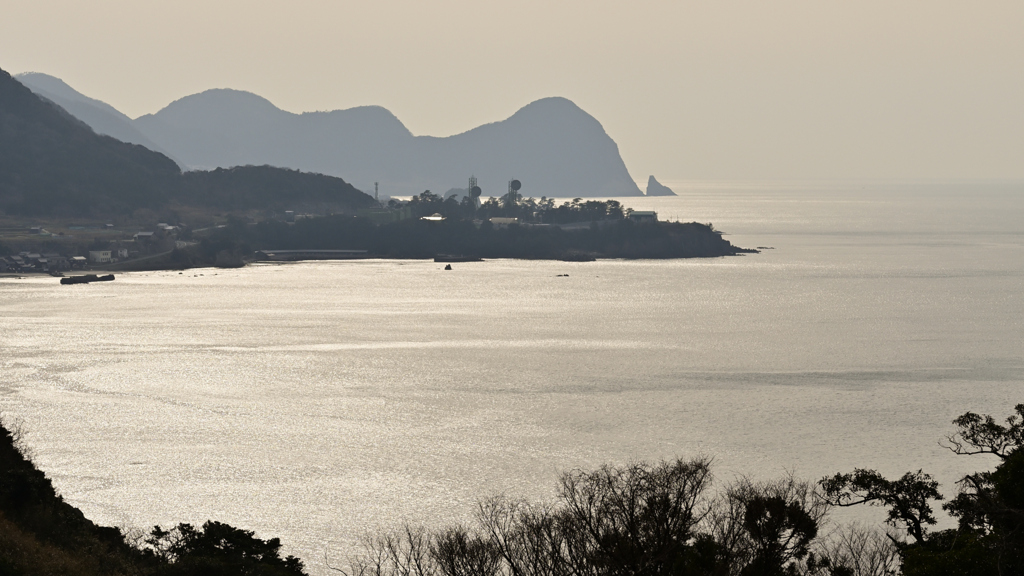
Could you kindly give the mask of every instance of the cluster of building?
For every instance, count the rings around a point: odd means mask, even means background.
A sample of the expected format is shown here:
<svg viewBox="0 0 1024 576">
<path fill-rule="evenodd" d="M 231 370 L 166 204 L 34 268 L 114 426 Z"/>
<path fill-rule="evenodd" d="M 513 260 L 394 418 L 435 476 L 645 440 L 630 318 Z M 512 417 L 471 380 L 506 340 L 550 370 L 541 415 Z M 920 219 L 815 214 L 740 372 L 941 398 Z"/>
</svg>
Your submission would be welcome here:
<svg viewBox="0 0 1024 576">
<path fill-rule="evenodd" d="M 88 262 L 87 257 L 77 256 L 68 257 L 57 253 L 32 253 L 23 251 L 18 254 L 0 258 L 0 272 L 45 272 L 80 269 L 85 268 Z"/>
<path fill-rule="evenodd" d="M 97 250 L 90 250 L 84 255 L 69 256 L 55 252 L 42 253 L 23 251 L 16 255 L 0 256 L 0 272 L 14 272 L 18 273 L 35 272 L 51 273 L 83 269 L 91 266 L 112 264 L 172 248 L 179 244 L 176 237 L 180 227 L 160 223 L 154 231 L 146 231 L 135 233 L 131 239 L 112 240 L 107 247 Z"/>
<path fill-rule="evenodd" d="M 560 227 L 564 229 L 577 229 L 591 226 L 591 222 L 575 222 L 568 224 L 532 224 L 520 222 L 519 218 L 511 217 L 491 217 L 488 220 L 494 228 L 506 228 L 511 225 L 522 225 L 534 227 L 550 227 L 548 226 Z M 633 211 L 629 214 L 628 218 L 634 222 L 641 223 L 650 223 L 659 221 L 656 211 Z M 421 217 L 421 220 L 430 221 L 442 221 L 446 218 L 438 212 L 431 215 Z M 474 223 L 478 228 L 483 222 L 479 220 L 475 220 Z"/>
<path fill-rule="evenodd" d="M 118 247 L 107 250 L 88 250 L 88 256 L 66 256 L 56 252 L 38 253 L 23 251 L 16 255 L 0 257 L 0 272 L 58 272 L 83 269 L 92 265 L 114 263 L 138 255 L 138 252 L 132 252 L 127 249 Z"/>
</svg>

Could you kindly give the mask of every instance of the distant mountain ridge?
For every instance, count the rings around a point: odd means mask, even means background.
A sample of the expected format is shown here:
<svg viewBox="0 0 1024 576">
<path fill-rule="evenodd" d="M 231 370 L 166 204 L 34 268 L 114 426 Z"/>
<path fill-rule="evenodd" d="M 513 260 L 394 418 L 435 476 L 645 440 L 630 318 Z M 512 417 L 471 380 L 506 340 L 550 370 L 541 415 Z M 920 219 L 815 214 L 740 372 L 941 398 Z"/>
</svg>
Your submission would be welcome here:
<svg viewBox="0 0 1024 576">
<path fill-rule="evenodd" d="M 268 164 L 340 176 L 369 190 L 376 181 L 387 195 L 413 195 L 428 189 L 439 192 L 463 183 L 471 175 L 477 176 L 485 196 L 502 196 L 510 179 L 522 180 L 525 194 L 533 196 L 628 196 L 641 194 L 622 161 L 617 147 L 598 122 L 571 102 L 562 98 L 549 98 L 529 104 L 508 119 L 445 138 L 413 135 L 393 114 L 381 107 L 371 106 L 325 112 L 295 114 L 281 110 L 268 101 L 248 92 L 218 89 L 182 98 L 156 113 L 140 117 L 134 122 L 140 131 L 192 167 L 207 168 L 251 164 Z"/>
<path fill-rule="evenodd" d="M 131 213 L 140 208 L 155 209 L 178 206 L 200 207 L 219 210 L 281 209 L 308 208 L 324 211 L 352 211 L 377 205 L 373 199 L 339 178 L 272 167 L 249 166 L 211 172 L 195 171 L 183 175 L 178 165 L 163 154 L 98 133 L 52 100 L 40 96 L 0 69 L 0 211 L 10 215 L 43 216 L 96 217 Z"/>
<path fill-rule="evenodd" d="M 45 74 L 29 72 L 17 75 L 13 77 L 36 94 L 57 104 L 90 127 L 98 134 L 111 136 L 123 142 L 140 145 L 169 157 L 172 156 L 136 128 L 132 119 L 108 104 L 81 94 L 59 79 Z"/>
<path fill-rule="evenodd" d="M 213 89 L 176 100 L 161 110 L 132 120 L 130 125 L 157 149 L 164 150 L 186 168 L 207 169 L 245 165 L 271 165 L 341 177 L 367 191 L 378 181 L 382 194 L 396 196 L 413 195 L 428 189 L 438 193 L 464 184 L 471 174 L 477 177 L 485 197 L 504 195 L 509 179 L 519 179 L 523 184 L 522 194 L 537 197 L 603 197 L 644 195 L 628 173 L 617 146 L 598 121 L 566 98 L 546 98 L 527 105 L 508 118 L 448 137 L 415 136 L 390 111 L 374 105 L 327 112 L 290 113 L 253 93 L 227 89 Z M 41 92 L 48 87 L 34 74 L 28 83 Z M 99 132 L 108 133 L 88 119 L 78 116 Z"/>
</svg>

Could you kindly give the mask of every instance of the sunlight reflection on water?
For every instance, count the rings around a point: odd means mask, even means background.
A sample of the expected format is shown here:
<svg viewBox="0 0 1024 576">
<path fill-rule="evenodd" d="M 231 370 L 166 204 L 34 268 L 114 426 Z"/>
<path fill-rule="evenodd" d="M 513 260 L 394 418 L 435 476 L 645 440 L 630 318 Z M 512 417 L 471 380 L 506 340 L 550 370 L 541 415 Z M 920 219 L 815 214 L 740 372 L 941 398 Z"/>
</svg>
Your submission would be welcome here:
<svg viewBox="0 0 1024 576">
<path fill-rule="evenodd" d="M 789 469 L 810 478 L 861 465 L 892 473 L 924 467 L 946 484 L 984 462 L 954 458 L 939 445 L 953 417 L 968 409 L 1004 414 L 1020 400 L 1024 344 L 1024 199 L 1022 187 L 997 186 L 956 194 L 943 187 L 857 188 L 691 187 L 678 198 L 623 199 L 635 209 L 657 209 L 662 217 L 713 222 L 739 246 L 775 246 L 758 255 L 707 260 L 563 262 L 505 261 L 457 264 L 450 273 L 429 261 L 371 261 L 263 265 L 182 275 L 172 272 L 121 274 L 115 283 L 64 288 L 50 278 L 0 279 L 1 409 L 24 419 L 38 461 L 67 499 L 99 522 L 143 527 L 214 518 L 278 537 L 320 574 L 325 551 L 337 561 L 363 531 L 376 526 L 466 518 L 478 498 L 500 492 L 547 498 L 561 469 L 611 462 L 711 453 L 723 482 L 741 473 L 763 478 Z"/>
</svg>

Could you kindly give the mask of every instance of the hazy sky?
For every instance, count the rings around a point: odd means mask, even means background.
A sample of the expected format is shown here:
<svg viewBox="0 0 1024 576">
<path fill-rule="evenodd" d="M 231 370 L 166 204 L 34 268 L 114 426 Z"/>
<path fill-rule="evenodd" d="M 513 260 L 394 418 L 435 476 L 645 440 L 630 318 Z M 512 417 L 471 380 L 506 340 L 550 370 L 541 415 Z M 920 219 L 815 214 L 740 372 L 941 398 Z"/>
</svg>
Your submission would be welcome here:
<svg viewBox="0 0 1024 576">
<path fill-rule="evenodd" d="M 532 100 L 555 95 L 567 97 L 598 118 L 618 145 L 631 174 L 640 181 L 652 173 L 662 179 L 915 178 L 1024 178 L 1024 1 L 947 0 L 830 2 L 825 0 L 689 1 L 384 0 L 353 2 L 342 0 L 174 0 L 4 0 L 0 25 L 0 67 L 12 73 L 38 70 L 61 78 L 81 92 L 107 102 L 133 117 L 158 110 L 176 98 L 210 88 L 226 87 L 253 91 L 289 111 L 328 110 L 376 103 L 393 111 L 415 134 L 448 135 L 506 117 Z"/>
</svg>

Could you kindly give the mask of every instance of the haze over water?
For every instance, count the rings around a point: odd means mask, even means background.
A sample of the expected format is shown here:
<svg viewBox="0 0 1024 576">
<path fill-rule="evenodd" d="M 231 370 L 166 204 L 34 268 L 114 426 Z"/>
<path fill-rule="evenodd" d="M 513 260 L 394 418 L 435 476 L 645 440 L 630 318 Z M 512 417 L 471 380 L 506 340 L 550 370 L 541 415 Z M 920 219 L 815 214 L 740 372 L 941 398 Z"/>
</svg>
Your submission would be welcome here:
<svg viewBox="0 0 1024 576">
<path fill-rule="evenodd" d="M 68 500 L 100 524 L 142 527 L 216 519 L 280 539 L 318 574 L 326 551 L 336 564 L 371 527 L 466 518 L 478 499 L 501 491 L 540 499 L 552 494 L 559 471 L 574 467 L 710 453 L 722 482 L 744 473 L 763 479 L 790 470 L 810 479 L 860 466 L 892 475 L 922 468 L 938 476 L 948 497 L 958 475 L 994 464 L 981 458 L 955 457 L 939 445 L 954 417 L 970 409 L 1005 416 L 1024 396 L 1024 184 L 840 183 L 742 184 L 668 182 L 680 197 L 623 199 L 629 208 L 658 210 L 662 219 L 711 222 L 740 247 L 774 246 L 761 254 L 717 259 L 575 263 L 503 260 L 445 266 L 427 261 L 362 261 L 250 266 L 244 269 L 120 274 L 114 283 L 62 287 L 52 278 L 0 279 L 0 411 L 24 421 L 36 460 Z"/>
</svg>

